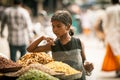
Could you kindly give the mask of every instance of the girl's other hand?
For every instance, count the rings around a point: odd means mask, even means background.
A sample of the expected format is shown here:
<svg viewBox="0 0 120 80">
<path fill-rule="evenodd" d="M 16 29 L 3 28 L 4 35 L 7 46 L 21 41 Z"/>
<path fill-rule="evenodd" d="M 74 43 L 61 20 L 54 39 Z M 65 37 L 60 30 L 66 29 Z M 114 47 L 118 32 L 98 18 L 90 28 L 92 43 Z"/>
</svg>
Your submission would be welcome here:
<svg viewBox="0 0 120 80">
<path fill-rule="evenodd" d="M 91 72 L 94 68 L 93 64 L 91 62 L 85 61 L 84 63 L 84 67 L 87 72 Z"/>
</svg>

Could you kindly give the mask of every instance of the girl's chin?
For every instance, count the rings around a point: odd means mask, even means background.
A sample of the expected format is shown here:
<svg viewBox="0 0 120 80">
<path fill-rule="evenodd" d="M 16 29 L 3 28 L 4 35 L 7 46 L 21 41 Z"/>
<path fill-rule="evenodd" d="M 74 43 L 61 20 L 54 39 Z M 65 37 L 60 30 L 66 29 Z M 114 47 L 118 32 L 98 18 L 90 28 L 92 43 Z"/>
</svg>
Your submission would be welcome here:
<svg viewBox="0 0 120 80">
<path fill-rule="evenodd" d="M 60 38 L 60 36 L 57 36 L 57 38 Z"/>
</svg>

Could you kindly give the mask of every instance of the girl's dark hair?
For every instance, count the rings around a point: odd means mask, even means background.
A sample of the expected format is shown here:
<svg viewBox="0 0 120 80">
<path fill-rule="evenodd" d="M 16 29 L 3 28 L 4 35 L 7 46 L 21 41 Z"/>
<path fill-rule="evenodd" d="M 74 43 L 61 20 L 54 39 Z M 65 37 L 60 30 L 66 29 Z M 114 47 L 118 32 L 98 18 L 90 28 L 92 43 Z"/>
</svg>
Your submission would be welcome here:
<svg viewBox="0 0 120 80">
<path fill-rule="evenodd" d="M 69 32 L 70 36 L 73 36 L 74 34 L 74 30 L 72 29 L 71 28 Z"/>
<path fill-rule="evenodd" d="M 72 24 L 72 18 L 70 13 L 68 12 L 70 11 L 64 10 L 59 10 L 55 12 L 51 19 L 51 22 L 57 20 L 55 21 L 59 21 L 63 23 L 63 24 L 67 26 L 71 26 Z M 72 29 L 70 29 L 69 33 L 71 36 L 75 34 L 74 33 Z"/>
<path fill-rule="evenodd" d="M 20 4 L 24 1 L 20 0 L 13 0 L 13 3 L 16 4 Z"/>
<path fill-rule="evenodd" d="M 119 0 L 111 0 L 111 3 L 114 4 L 119 4 Z"/>
</svg>

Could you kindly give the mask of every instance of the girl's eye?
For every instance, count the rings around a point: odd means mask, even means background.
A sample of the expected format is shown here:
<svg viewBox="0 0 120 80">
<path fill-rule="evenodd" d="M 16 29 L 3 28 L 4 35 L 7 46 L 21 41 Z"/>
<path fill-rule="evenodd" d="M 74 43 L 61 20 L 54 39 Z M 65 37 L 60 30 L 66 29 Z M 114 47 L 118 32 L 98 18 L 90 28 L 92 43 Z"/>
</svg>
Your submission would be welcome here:
<svg viewBox="0 0 120 80">
<path fill-rule="evenodd" d="M 62 26 L 58 25 L 57 28 L 60 28 Z"/>
<path fill-rule="evenodd" d="M 56 28 L 54 27 L 59 28 L 62 26 L 58 25 L 56 26 L 52 26 L 52 28 Z"/>
</svg>

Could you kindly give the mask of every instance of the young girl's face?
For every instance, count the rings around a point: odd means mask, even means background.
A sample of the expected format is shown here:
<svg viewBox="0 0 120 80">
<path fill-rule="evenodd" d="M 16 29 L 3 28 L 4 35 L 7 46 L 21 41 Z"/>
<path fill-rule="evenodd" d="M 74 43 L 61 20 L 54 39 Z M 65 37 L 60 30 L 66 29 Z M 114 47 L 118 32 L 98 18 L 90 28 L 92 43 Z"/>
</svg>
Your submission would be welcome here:
<svg viewBox="0 0 120 80">
<path fill-rule="evenodd" d="M 69 31 L 68 27 L 61 22 L 59 21 L 52 21 L 52 28 L 55 35 L 59 38 L 64 35 L 68 33 Z"/>
</svg>

